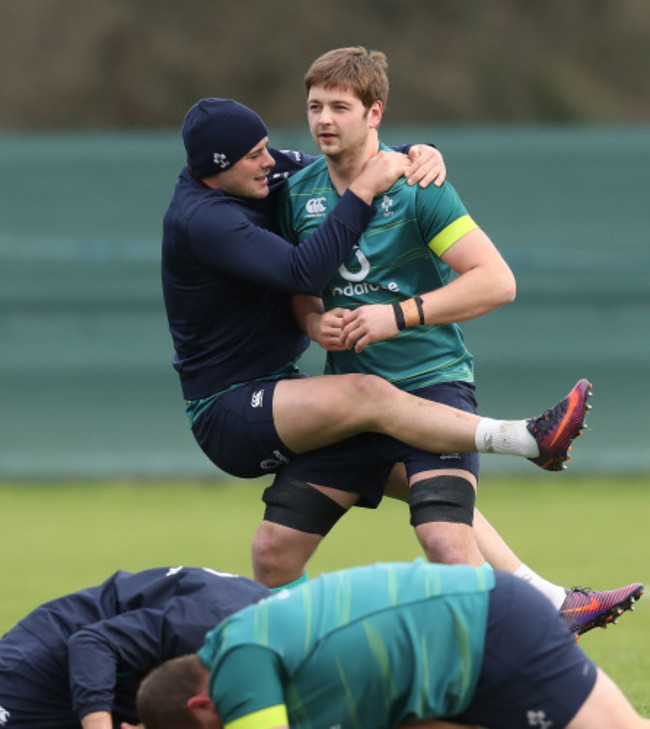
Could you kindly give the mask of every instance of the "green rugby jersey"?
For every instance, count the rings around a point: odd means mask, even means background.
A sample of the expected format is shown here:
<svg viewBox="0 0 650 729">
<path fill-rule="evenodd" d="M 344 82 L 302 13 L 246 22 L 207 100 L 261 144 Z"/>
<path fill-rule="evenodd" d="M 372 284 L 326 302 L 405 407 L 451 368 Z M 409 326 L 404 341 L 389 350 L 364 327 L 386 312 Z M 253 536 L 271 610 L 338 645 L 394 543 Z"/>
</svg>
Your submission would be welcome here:
<svg viewBox="0 0 650 729">
<path fill-rule="evenodd" d="M 411 563 L 382 563 L 327 574 L 290 590 L 285 590 L 231 616 L 208 634 L 198 656 L 210 671 L 209 693 L 227 729 L 265 729 L 288 722 L 292 729 L 373 729 L 393 727 L 403 721 L 454 715 L 464 710 L 471 700 L 481 668 L 490 591 L 494 586 L 494 573 L 490 568 L 432 564 L 420 558 Z"/>
<path fill-rule="evenodd" d="M 439 257 L 454 243 L 477 226 L 469 215 L 453 186 L 446 182 L 440 187 L 409 186 L 404 178 L 372 202 L 377 212 L 348 258 L 322 293 L 325 309 L 339 307 L 353 309 L 366 304 L 392 304 L 444 286 L 453 272 Z M 327 353 L 327 371 L 334 374 L 354 372 L 377 374 L 408 391 L 451 380 L 473 381 L 473 358 L 465 346 L 458 324 L 436 326 L 420 326 L 407 328 L 391 339 L 371 344 L 360 354 L 351 351 Z M 324 157 L 291 177 L 285 185 L 279 214 L 282 233 L 288 240 L 298 243 L 316 230 L 340 198 L 331 183 Z"/>
</svg>

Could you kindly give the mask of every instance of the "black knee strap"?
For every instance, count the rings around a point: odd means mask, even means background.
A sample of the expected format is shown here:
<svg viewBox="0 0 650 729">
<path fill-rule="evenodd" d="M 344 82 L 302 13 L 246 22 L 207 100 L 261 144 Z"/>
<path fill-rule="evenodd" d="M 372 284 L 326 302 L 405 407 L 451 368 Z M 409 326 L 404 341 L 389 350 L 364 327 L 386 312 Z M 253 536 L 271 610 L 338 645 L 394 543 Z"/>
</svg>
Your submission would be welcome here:
<svg viewBox="0 0 650 729">
<path fill-rule="evenodd" d="M 476 493 L 471 483 L 463 477 L 448 475 L 442 475 L 424 479 L 414 484 L 410 489 L 409 504 L 411 517 L 410 522 L 413 527 L 426 523 L 435 522 L 459 523 L 473 525 L 473 519 Z"/>
<path fill-rule="evenodd" d="M 317 534 L 325 536 L 347 510 L 318 490 L 306 483 L 286 476 L 276 476 L 275 480 L 263 493 L 262 499 L 266 505 L 264 519 L 268 521 L 292 528 L 303 532 Z"/>
</svg>

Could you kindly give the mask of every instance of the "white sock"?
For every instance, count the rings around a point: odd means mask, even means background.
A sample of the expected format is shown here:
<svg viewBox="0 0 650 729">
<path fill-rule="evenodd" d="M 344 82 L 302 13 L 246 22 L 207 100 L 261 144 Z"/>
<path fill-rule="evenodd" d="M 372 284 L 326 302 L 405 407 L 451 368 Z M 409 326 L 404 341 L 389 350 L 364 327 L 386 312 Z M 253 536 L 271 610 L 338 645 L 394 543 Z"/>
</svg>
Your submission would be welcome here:
<svg viewBox="0 0 650 729">
<path fill-rule="evenodd" d="M 566 590 L 561 586 L 552 583 L 543 578 L 523 563 L 514 573 L 515 576 L 530 584 L 536 588 L 549 599 L 556 609 L 559 611 L 566 597 Z"/>
<path fill-rule="evenodd" d="M 536 440 L 527 429 L 525 420 L 510 421 L 487 418 L 480 418 L 475 434 L 475 442 L 478 453 L 492 453 L 517 455 L 528 458 L 534 458 L 540 455 Z"/>
</svg>

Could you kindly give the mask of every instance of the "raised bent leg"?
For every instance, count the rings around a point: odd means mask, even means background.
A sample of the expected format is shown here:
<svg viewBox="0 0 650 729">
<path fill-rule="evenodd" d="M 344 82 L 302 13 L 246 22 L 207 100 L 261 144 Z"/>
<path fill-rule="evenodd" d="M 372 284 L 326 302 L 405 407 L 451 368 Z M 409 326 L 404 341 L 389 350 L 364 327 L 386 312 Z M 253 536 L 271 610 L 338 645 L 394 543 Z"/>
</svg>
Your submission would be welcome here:
<svg viewBox="0 0 650 729">
<path fill-rule="evenodd" d="M 274 421 L 280 437 L 287 446 L 296 453 L 303 453 L 364 432 L 381 432 L 423 450 L 441 453 L 476 451 L 474 435 L 481 417 L 405 393 L 381 378 L 371 375 L 343 375 L 312 377 L 299 380 L 281 380 L 276 386 L 273 405 Z"/>
<path fill-rule="evenodd" d="M 493 420 L 414 396 L 402 391 L 374 375 L 349 374 L 299 379 L 286 379 L 277 383 L 273 400 L 273 415 L 277 432 L 286 446 L 296 453 L 303 453 L 350 437 L 362 432 L 384 433 L 419 449 L 440 454 L 459 452 L 486 452 L 524 456 L 546 470 L 562 470 L 568 460 L 571 441 L 582 433 L 592 385 L 586 380 L 579 381 L 564 399 L 539 416 L 526 420 Z"/>
</svg>

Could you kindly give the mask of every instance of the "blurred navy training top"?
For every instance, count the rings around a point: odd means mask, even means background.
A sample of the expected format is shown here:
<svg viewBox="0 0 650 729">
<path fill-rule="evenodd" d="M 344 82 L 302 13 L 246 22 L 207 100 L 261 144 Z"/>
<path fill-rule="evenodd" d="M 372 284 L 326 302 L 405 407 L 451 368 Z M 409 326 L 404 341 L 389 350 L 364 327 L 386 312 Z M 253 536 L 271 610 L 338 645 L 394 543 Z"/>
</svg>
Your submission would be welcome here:
<svg viewBox="0 0 650 729">
<path fill-rule="evenodd" d="M 196 651 L 202 643 L 207 632 L 232 613 L 271 594 L 265 586 L 246 578 L 199 568 L 154 568 L 136 573 L 118 571 L 102 584 L 58 598 L 35 609 L 0 639 L 0 728 L 71 729 L 80 727 L 80 718 L 93 711 L 113 712 L 115 727 L 123 720 L 136 724 L 135 697 L 140 681 L 147 672 L 167 659 Z"/>
<path fill-rule="evenodd" d="M 291 294 L 318 294 L 347 255 L 374 213 L 374 209 L 348 190 L 320 228 L 297 247 L 278 235 L 273 213 L 278 191 L 286 177 L 310 163 L 314 158 L 298 153 L 269 149 L 277 163 L 269 177 L 270 195 L 264 200 L 244 199 L 211 189 L 192 176 L 187 167 L 181 172 L 163 223 L 162 260 L 162 279 L 164 299 L 175 351 L 174 366 L 180 377 L 185 400 L 197 400 L 223 391 L 236 384 L 273 376 L 298 358 L 308 346 L 309 340 L 296 324 L 291 311 Z"/>
</svg>

